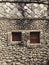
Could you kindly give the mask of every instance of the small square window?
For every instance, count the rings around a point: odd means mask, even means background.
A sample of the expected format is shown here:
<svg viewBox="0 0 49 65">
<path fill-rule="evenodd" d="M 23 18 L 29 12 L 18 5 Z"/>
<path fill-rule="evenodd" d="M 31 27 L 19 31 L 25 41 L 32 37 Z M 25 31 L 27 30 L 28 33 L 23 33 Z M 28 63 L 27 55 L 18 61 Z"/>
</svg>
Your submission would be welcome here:
<svg viewBox="0 0 49 65">
<path fill-rule="evenodd" d="M 12 41 L 21 41 L 22 37 L 22 36 L 21 32 L 12 32 Z"/>
<path fill-rule="evenodd" d="M 30 32 L 30 43 L 40 43 L 40 32 Z"/>
</svg>

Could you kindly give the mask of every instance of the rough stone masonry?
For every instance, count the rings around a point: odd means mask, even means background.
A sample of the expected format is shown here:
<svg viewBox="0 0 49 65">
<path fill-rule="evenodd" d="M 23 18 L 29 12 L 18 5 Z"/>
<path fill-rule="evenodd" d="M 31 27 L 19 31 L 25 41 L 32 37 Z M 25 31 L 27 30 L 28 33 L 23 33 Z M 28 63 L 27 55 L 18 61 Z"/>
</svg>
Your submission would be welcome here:
<svg viewBox="0 0 49 65">
<path fill-rule="evenodd" d="M 0 0 L 0 65 L 46 65 L 47 61 L 49 57 L 49 20 L 45 19 L 47 18 L 49 18 L 49 14 L 48 16 L 49 12 L 49 6 L 46 4 L 44 4 L 40 3 L 42 4 L 32 3 L 25 3 L 24 2 L 32 2 L 36 1 L 34 2 L 39 2 L 48 3 L 48 1 L 46 0 L 22 0 L 24 1 L 20 0 Z M 19 45 L 16 43 L 17 44 L 12 44 L 12 43 L 11 41 L 7 41 L 10 39 L 10 36 L 9 39 L 8 38 L 9 32 L 12 32 L 12 30 L 38 30 L 42 30 L 41 33 L 40 37 L 41 36 L 40 40 L 41 42 L 40 41 L 39 45 L 34 44 L 36 45 L 30 45 L 29 41 L 28 43 L 29 37 L 29 32 L 27 33 L 24 31 L 22 33 L 23 41 L 23 45 Z M 9 3 L 11 2 L 12 2 L 12 1 L 16 1 L 21 2 L 23 2 L 24 3 L 22 3 Z M 34 18 L 37 18 L 37 20 L 35 19 L 34 21 Z M 10 2 L 5 2 L 7 1 L 11 1 Z M 43 17 L 44 19 L 42 19 Z"/>
</svg>

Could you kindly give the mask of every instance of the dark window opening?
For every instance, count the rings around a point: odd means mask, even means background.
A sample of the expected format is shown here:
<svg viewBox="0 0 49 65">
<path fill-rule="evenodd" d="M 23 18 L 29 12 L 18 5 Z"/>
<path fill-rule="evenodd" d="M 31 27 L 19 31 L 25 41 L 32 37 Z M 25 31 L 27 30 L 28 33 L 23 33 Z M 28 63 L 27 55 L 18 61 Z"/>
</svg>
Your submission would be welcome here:
<svg viewBox="0 0 49 65">
<path fill-rule="evenodd" d="M 20 36 L 22 35 L 21 32 L 12 32 L 12 41 L 21 41 L 22 37 Z"/>
<path fill-rule="evenodd" d="M 40 32 L 30 32 L 30 43 L 40 43 Z"/>
</svg>

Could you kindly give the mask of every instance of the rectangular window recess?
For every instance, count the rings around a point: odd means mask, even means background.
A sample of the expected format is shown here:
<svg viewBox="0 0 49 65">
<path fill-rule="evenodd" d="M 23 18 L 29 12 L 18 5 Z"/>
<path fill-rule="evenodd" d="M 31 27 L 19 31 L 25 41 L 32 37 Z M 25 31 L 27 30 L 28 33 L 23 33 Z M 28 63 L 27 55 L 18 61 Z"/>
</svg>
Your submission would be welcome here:
<svg viewBox="0 0 49 65">
<path fill-rule="evenodd" d="M 22 33 L 20 32 L 12 32 L 12 41 L 21 41 L 22 39 Z"/>
<path fill-rule="evenodd" d="M 30 32 L 30 44 L 40 43 L 40 32 L 36 31 L 32 32 L 34 31 Z"/>
<path fill-rule="evenodd" d="M 28 39 L 26 38 L 27 39 L 27 42 L 26 43 L 27 45 L 29 44 L 30 45 L 31 44 L 32 45 L 32 44 L 34 45 L 34 44 L 40 44 L 41 41 L 40 39 L 41 39 L 42 30 L 12 30 L 12 31 L 8 32 L 8 42 L 11 44 L 11 43 L 14 44 L 14 43 L 17 44 L 22 42 L 25 37 L 25 36 L 22 35 L 27 34 L 26 37 L 28 36 Z M 28 35 L 29 34 L 29 35 Z M 25 41 L 25 40 L 24 41 Z"/>
</svg>

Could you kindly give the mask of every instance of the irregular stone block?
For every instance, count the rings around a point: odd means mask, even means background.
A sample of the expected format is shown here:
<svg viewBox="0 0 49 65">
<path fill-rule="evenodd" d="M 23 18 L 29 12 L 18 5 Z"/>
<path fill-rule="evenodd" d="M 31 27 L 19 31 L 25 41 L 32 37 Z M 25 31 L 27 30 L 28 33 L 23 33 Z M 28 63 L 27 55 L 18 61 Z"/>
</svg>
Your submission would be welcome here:
<svg viewBox="0 0 49 65">
<path fill-rule="evenodd" d="M 2 65 L 7 65 L 7 63 L 5 62 L 3 62 Z"/>
</svg>

